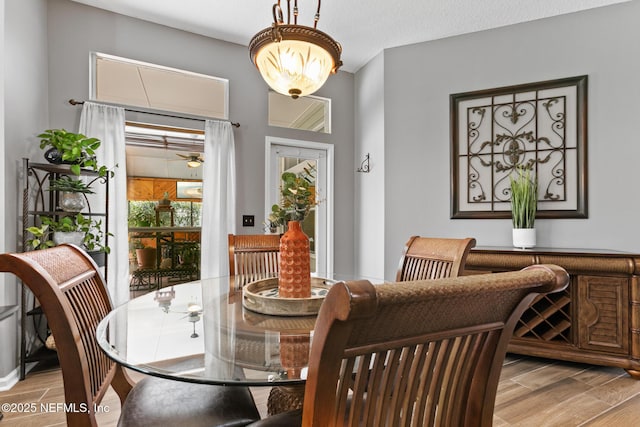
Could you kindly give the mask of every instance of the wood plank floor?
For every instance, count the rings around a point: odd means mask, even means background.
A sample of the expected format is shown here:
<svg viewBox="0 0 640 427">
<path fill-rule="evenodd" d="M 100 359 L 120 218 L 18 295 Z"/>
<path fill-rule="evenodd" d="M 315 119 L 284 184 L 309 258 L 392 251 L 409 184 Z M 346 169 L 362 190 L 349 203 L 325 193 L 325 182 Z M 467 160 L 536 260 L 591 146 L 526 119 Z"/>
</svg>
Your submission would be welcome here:
<svg viewBox="0 0 640 427">
<path fill-rule="evenodd" d="M 505 361 L 499 386 L 493 425 L 497 427 L 520 426 L 544 427 L 556 426 L 623 427 L 640 426 L 640 382 L 631 378 L 621 369 L 586 365 L 509 355 Z M 55 403 L 65 402 L 60 371 L 55 369 L 30 374 L 10 390 L 0 393 L 0 403 L 36 403 L 39 409 L 40 403 L 51 404 L 50 408 L 55 408 Z M 0 427 L 18 426 L 23 427 L 66 426 L 65 414 L 60 410 L 47 413 L 5 413 Z M 104 427 L 116 425 L 119 412 L 119 400 L 111 389 L 101 404 L 106 411 L 98 416 L 99 425 Z M 252 388 L 256 402 L 264 417 L 266 410 L 267 388 Z"/>
</svg>

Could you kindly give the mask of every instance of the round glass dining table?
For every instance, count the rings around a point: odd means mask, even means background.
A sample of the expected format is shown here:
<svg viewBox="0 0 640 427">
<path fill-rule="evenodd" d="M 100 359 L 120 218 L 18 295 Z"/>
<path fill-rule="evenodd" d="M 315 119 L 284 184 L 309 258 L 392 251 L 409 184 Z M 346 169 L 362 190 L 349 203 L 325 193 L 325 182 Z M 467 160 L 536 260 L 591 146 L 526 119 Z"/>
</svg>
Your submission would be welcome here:
<svg viewBox="0 0 640 427">
<path fill-rule="evenodd" d="M 241 290 L 234 290 L 234 276 L 195 281 L 162 288 L 133 299 L 111 311 L 100 323 L 97 329 L 97 338 L 100 346 L 113 360 L 128 368 L 147 374 L 170 379 L 211 384 L 254 386 L 283 386 L 305 384 L 308 359 L 316 316 L 285 316 L 261 314 L 243 307 Z M 329 284 L 354 278 L 336 275 L 323 281 Z"/>
</svg>

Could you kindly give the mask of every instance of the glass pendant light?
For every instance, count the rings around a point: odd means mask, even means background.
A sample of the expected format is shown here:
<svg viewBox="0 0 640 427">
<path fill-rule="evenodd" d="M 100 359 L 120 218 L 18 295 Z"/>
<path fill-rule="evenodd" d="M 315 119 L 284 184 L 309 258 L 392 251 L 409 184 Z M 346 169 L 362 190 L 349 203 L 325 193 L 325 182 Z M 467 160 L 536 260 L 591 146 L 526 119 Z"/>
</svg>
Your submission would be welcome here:
<svg viewBox="0 0 640 427">
<path fill-rule="evenodd" d="M 287 0 L 287 23 L 284 22 L 280 1 L 273 5 L 273 15 L 274 21 L 271 27 L 262 30 L 252 38 L 249 45 L 250 57 L 269 86 L 276 92 L 296 98 L 314 93 L 324 84 L 331 73 L 335 73 L 342 64 L 340 57 L 342 49 L 339 43 L 325 33 L 316 29 L 320 14 L 320 0 L 314 19 L 314 27 L 297 25 L 298 8 L 295 0 L 293 12 L 294 22 L 290 24 L 290 0 Z"/>
</svg>

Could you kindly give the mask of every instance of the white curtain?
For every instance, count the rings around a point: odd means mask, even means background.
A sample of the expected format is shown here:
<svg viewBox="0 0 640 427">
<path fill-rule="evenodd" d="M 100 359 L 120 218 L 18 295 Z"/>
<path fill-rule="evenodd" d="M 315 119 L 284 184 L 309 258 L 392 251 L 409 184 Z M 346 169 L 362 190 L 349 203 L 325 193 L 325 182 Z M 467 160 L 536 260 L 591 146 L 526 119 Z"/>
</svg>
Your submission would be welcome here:
<svg viewBox="0 0 640 427">
<path fill-rule="evenodd" d="M 125 108 L 85 102 L 82 111 L 79 128 L 79 132 L 89 137 L 94 137 L 100 139 L 102 143 L 97 152 L 98 164 L 112 168 L 117 165 L 114 169 L 115 176 L 109 180 L 108 231 L 114 235 L 109 237 L 108 244 L 112 250 L 107 259 L 107 283 L 113 304 L 117 306 L 129 300 L 128 224 L 127 220 L 128 206 L 127 208 L 125 136 Z"/>
<path fill-rule="evenodd" d="M 203 167 L 203 194 L 201 240 L 201 278 L 225 276 L 229 274 L 228 247 L 228 233 L 235 233 L 235 154 L 234 137 L 231 122 L 206 120 L 205 125 L 204 160 Z"/>
</svg>

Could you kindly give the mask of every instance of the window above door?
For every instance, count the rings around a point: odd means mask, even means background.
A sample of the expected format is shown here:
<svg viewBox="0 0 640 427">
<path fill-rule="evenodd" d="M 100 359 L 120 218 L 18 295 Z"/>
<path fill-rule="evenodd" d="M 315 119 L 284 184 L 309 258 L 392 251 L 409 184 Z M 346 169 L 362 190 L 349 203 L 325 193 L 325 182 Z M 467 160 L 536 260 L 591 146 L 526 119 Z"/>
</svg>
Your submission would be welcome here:
<svg viewBox="0 0 640 427">
<path fill-rule="evenodd" d="M 288 96 L 285 96 L 273 91 L 269 91 L 268 106 L 268 114 L 269 125 L 273 126 L 305 130 L 323 133 L 331 133 L 331 99 L 314 96 L 307 96 L 294 99 Z"/>
<path fill-rule="evenodd" d="M 220 119 L 228 119 L 229 80 L 197 73 L 100 53 L 91 52 L 91 73 L 90 96 L 92 100 L 127 106 L 141 107 L 156 110 L 189 114 Z"/>
</svg>

